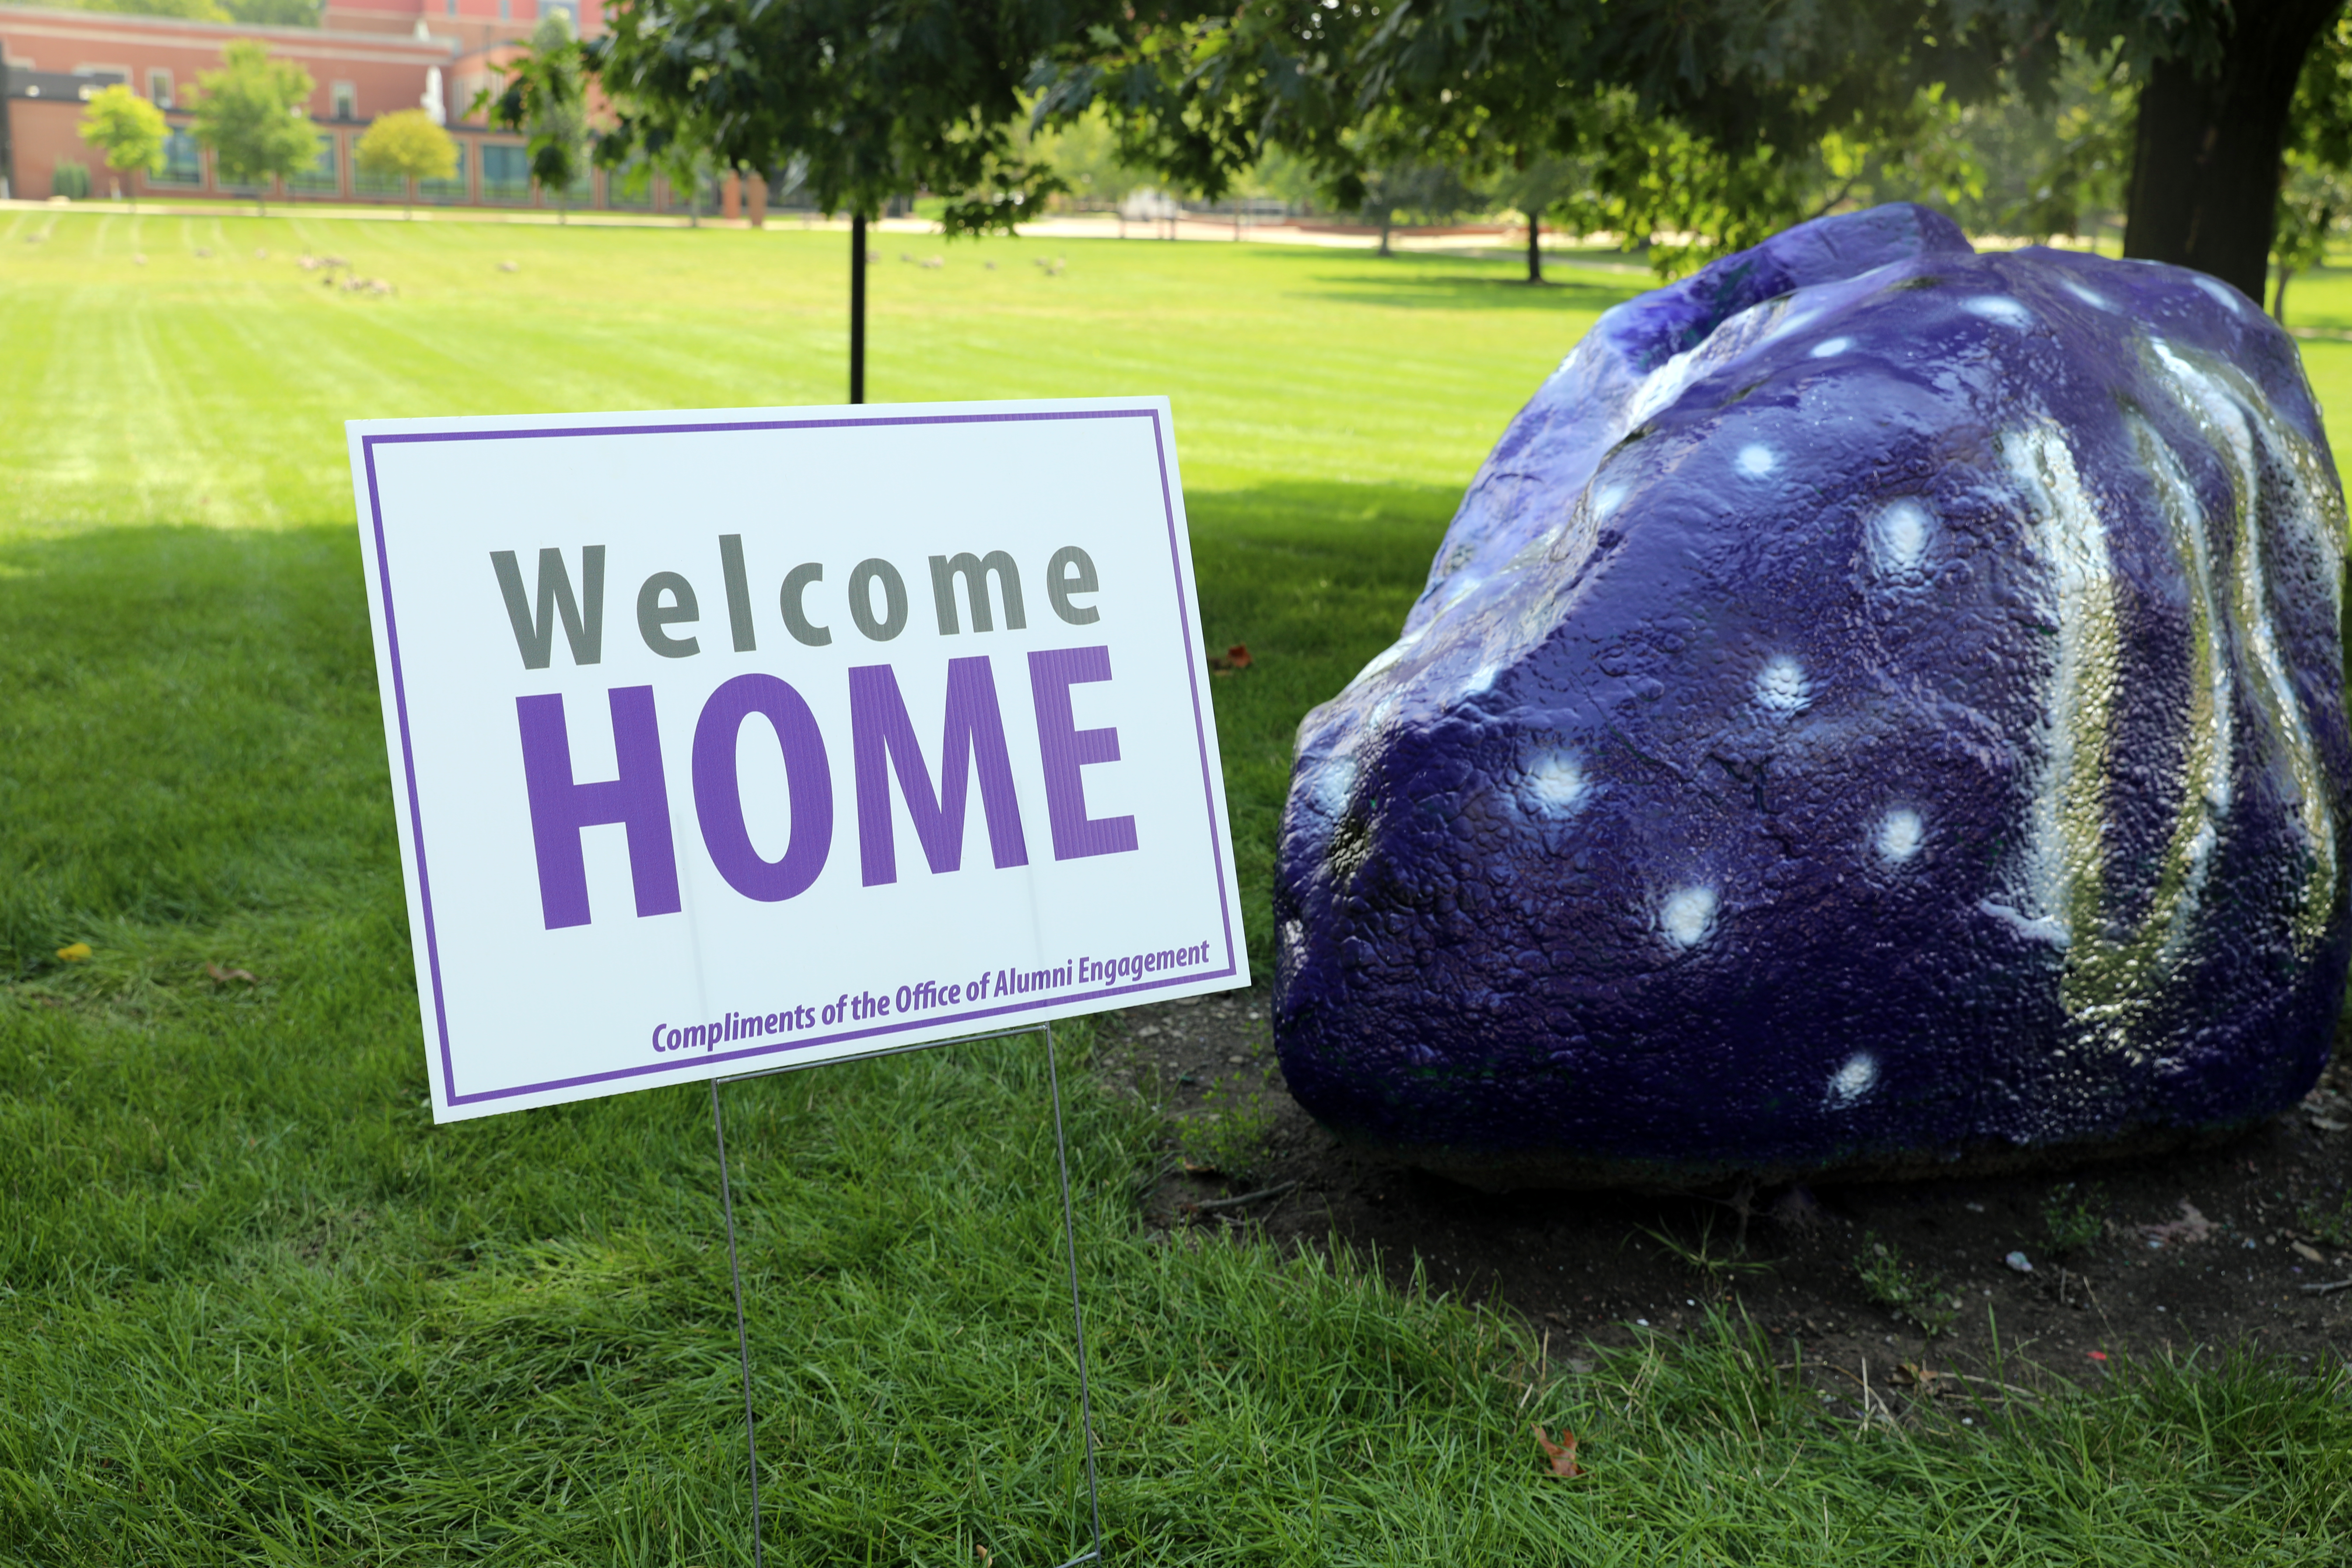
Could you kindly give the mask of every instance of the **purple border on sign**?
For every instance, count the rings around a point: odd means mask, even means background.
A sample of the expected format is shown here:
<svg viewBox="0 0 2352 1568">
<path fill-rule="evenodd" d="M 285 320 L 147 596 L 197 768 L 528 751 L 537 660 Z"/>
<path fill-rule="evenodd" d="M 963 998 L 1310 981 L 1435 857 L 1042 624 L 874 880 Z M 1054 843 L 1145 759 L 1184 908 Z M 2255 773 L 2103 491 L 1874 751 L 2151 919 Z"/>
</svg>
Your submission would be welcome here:
<svg viewBox="0 0 2352 1568">
<path fill-rule="evenodd" d="M 414 851 L 446 1104 L 453 1107 L 656 1074 L 685 1072 L 828 1045 L 1005 1016 L 1079 1001 L 1094 1001 L 1230 976 L 1238 973 L 1201 689 L 1199 662 L 1194 654 L 1164 437 L 1158 408 L 1048 411 L 1045 412 L 730 421 L 672 425 L 632 425 L 370 435 L 361 438 Z M 1084 989 L 1021 1002 L 721 1053 L 460 1095 L 457 1091 L 412 742 L 375 455 L 377 446 L 635 435 L 675 435 L 905 426 L 1067 421 L 1139 417 L 1150 420 L 1177 602 L 1178 627 L 1186 659 L 1214 875 L 1227 956 L 1225 968 L 1107 989 Z"/>
</svg>

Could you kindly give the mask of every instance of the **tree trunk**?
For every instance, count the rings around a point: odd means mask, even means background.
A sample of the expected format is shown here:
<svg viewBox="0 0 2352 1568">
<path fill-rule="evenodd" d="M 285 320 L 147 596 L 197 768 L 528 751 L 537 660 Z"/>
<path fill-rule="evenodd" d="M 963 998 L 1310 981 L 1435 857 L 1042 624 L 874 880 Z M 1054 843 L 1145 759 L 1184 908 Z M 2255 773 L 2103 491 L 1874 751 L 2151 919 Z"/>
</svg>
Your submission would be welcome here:
<svg viewBox="0 0 2352 1568">
<path fill-rule="evenodd" d="M 1531 285 L 1540 285 L 1544 282 L 1539 241 L 1540 226 L 1538 213 L 1531 209 L 1528 211 L 1528 230 L 1527 257 L 1528 271 L 1528 282 Z"/>
<path fill-rule="evenodd" d="M 849 368 L 849 403 L 858 405 L 865 403 L 865 376 L 866 260 L 866 217 L 862 212 L 853 212 L 851 228 L 851 286 Z"/>
<path fill-rule="evenodd" d="M 2271 313 L 2275 322 L 2284 329 L 2284 306 L 2288 282 L 2294 272 L 2294 268 L 2282 265 L 2278 270 Z"/>
<path fill-rule="evenodd" d="M 1391 256 L 1391 233 L 1392 216 L 1389 211 L 1383 210 L 1378 254 L 1382 257 Z"/>
<path fill-rule="evenodd" d="M 2255 301 L 2263 295 L 2274 229 L 2284 135 L 2297 77 L 2320 28 L 2338 12 L 2343 0 L 2238 0 L 2221 60 L 2210 76 L 2200 77 L 2187 58 L 2168 59 L 2154 66 L 2138 101 L 2124 255 L 2195 268 L 2234 285 Z"/>
</svg>

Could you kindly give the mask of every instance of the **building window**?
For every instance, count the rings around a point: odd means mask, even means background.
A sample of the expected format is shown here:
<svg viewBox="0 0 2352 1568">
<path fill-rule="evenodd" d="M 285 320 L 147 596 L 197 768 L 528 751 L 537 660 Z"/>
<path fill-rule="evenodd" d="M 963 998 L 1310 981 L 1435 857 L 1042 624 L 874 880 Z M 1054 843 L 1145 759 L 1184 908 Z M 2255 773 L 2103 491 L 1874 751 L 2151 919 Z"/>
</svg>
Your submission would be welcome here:
<svg viewBox="0 0 2352 1568">
<path fill-rule="evenodd" d="M 457 0 L 445 0 L 445 15 L 453 17 L 458 14 L 458 5 Z"/>
<path fill-rule="evenodd" d="M 408 194 L 406 181 L 404 176 L 378 170 L 372 170 L 359 165 L 354 162 L 353 192 L 358 196 L 405 200 Z"/>
<path fill-rule="evenodd" d="M 331 93 L 332 119 L 347 121 L 357 119 L 356 94 L 355 85 L 349 82 L 336 82 L 331 85 Z"/>
<path fill-rule="evenodd" d="M 418 182 L 417 194 L 419 198 L 429 203 L 446 205 L 465 202 L 467 197 L 467 143 L 458 140 L 454 147 L 457 157 L 451 176 L 445 179 L 422 179 Z"/>
<path fill-rule="evenodd" d="M 484 143 L 481 147 L 481 199 L 485 202 L 528 202 L 532 195 L 527 146 L 520 143 Z"/>
<path fill-rule="evenodd" d="M 163 165 L 161 171 L 147 175 L 150 184 L 194 186 L 201 184 L 203 176 L 200 148 L 188 131 L 175 129 L 169 132 L 163 143 Z"/>
<path fill-rule="evenodd" d="M 499 0 L 499 16 L 501 21 L 510 20 L 510 0 Z"/>
<path fill-rule="evenodd" d="M 289 192 L 317 195 L 332 195 L 340 194 L 337 138 L 330 133 L 317 136 L 317 150 L 312 165 L 287 180 Z"/>
<path fill-rule="evenodd" d="M 156 108 L 169 110 L 173 103 L 173 75 L 169 69 L 151 68 L 147 73 L 148 97 Z"/>
</svg>

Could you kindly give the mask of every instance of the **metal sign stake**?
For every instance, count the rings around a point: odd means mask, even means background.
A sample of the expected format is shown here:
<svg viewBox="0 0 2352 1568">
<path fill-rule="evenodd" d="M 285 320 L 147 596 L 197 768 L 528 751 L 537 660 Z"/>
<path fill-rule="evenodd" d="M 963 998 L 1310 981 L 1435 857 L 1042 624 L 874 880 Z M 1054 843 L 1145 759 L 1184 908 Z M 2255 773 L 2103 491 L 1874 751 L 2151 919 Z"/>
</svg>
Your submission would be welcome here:
<svg viewBox="0 0 2352 1568">
<path fill-rule="evenodd" d="M 754 1568 L 763 1568 L 763 1557 L 756 1431 L 748 1335 L 729 1172 L 719 1090 L 722 1079 L 711 1079 L 711 1095 L 736 1320 L 738 1328 L 746 1422 L 747 1453 L 751 1491 L 752 1540 Z"/>
<path fill-rule="evenodd" d="M 1057 1165 L 1071 1290 L 1092 1546 L 1058 1567 L 1066 1568 L 1103 1560 L 1096 1452 L 1066 1140 L 1052 1026 L 1042 1025 L 1046 1047 Z M 721 1085 L 803 1069 L 800 1063 L 710 1079 L 714 1125 L 740 1357 L 746 1425 L 747 1460 L 751 1488 L 753 1565 L 764 1568 L 755 1411 L 746 1319 L 719 1089 Z M 944 1046 L 974 1044 L 1037 1032 L 1026 1028 L 919 1046 L 893 1048 L 805 1065 L 821 1066 Z"/>
</svg>

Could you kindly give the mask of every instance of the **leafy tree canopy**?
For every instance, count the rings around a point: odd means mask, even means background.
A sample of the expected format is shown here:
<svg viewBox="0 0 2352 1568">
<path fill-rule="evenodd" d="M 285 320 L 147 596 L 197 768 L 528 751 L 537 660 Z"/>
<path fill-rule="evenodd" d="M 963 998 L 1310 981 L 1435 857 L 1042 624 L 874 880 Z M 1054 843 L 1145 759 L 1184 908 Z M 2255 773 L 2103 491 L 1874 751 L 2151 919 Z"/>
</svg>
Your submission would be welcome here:
<svg viewBox="0 0 2352 1568">
<path fill-rule="evenodd" d="M 420 107 L 386 113 L 375 119 L 353 147 L 354 161 L 363 172 L 404 179 L 446 179 L 454 174 L 457 165 L 457 147 L 451 136 Z"/>
<path fill-rule="evenodd" d="M 625 0 L 585 58 L 623 115 L 607 157 L 680 140 L 711 148 L 722 163 L 773 170 L 802 158 L 820 205 L 872 213 L 890 195 L 922 187 L 947 196 L 950 231 L 1006 226 L 1063 182 L 1016 125 L 1047 132 L 1107 122 L 1116 139 L 1109 163 L 1213 198 L 1276 156 L 1307 170 L 1339 205 L 1361 206 L 1384 170 L 1444 167 L 1458 179 L 1646 243 L 1665 268 L 1743 245 L 1840 201 L 1916 194 L 2054 233 L 2116 198 L 2129 207 L 2129 253 L 2183 261 L 2259 288 L 2293 73 L 2342 0 L 1243 0 L 1237 5 L 1048 0 Z M 2037 144 L 1992 162 L 2037 165 L 2029 187 L 1997 181 L 1982 152 L 2003 143 L 2000 115 L 2033 121 Z M 2126 168 L 2155 171 L 2126 186 Z"/>
<path fill-rule="evenodd" d="M 198 142 L 213 150 L 220 174 L 228 183 L 265 187 L 271 179 L 293 175 L 312 163 L 317 153 L 316 136 L 308 121 L 307 105 L 316 84 L 308 72 L 292 62 L 273 58 L 260 42 L 240 38 L 225 47 L 225 68 L 199 75 L 195 97 L 194 133 Z"/>
<path fill-rule="evenodd" d="M 457 148 L 449 134 L 421 107 L 390 112 L 375 119 L 353 145 L 353 160 L 362 173 L 401 179 L 404 191 L 413 195 L 416 180 L 448 178 L 457 172 Z"/>
<path fill-rule="evenodd" d="M 1963 162 L 1942 155 L 1953 118 L 2008 98 L 2045 112 L 2067 99 L 2069 58 L 2087 58 L 2114 79 L 2158 83 L 2160 130 L 2195 139 L 2222 129 L 2226 157 L 2193 173 L 2228 195 L 2251 169 L 2261 191 L 2275 162 L 2275 124 L 2262 112 L 2269 68 L 2281 58 L 2292 68 L 2334 0 L 1253 0 L 1230 12 L 1160 11 L 1124 28 L 1097 29 L 1036 76 L 1046 119 L 1104 104 L 1121 132 L 1123 156 L 1160 165 L 1212 195 L 1271 145 L 1305 157 L 1343 205 L 1361 201 L 1363 174 L 1387 153 L 1364 127 L 1383 121 L 1475 171 L 1524 171 L 1549 158 L 1580 162 L 1584 213 L 1620 231 L 1691 234 L 1701 251 L 1735 247 L 1808 214 L 1824 193 L 1872 183 L 1907 160 L 1910 182 L 1966 197 L 1975 179 Z M 2182 195 L 2158 181 L 2130 193 L 2136 236 L 2147 207 L 2148 255 L 2187 247 L 2213 192 Z M 2084 175 L 2121 166 L 2111 126 L 2074 125 Z M 2229 272 L 2243 270 L 2242 243 L 2226 259 L 2173 256 Z"/>
<path fill-rule="evenodd" d="M 120 174 L 142 170 L 152 173 L 163 169 L 168 126 L 162 110 L 124 86 L 115 84 L 92 96 L 84 110 L 79 132 L 81 139 L 100 151 L 108 167 Z"/>
<path fill-rule="evenodd" d="M 507 85 L 489 108 L 494 123 L 529 134 L 528 153 L 533 179 L 562 204 L 586 171 L 590 132 L 586 108 L 583 50 L 562 12 L 551 12 L 541 19 L 531 36 L 530 51 L 509 66 Z"/>
<path fill-rule="evenodd" d="M 1033 155 L 1015 128 L 1028 111 L 1022 89 L 1041 61 L 1066 57 L 1076 38 L 1129 37 L 1136 26 L 1121 0 L 633 0 L 607 15 L 610 34 L 587 45 L 587 61 L 620 112 L 620 125 L 599 147 L 600 160 L 622 161 L 639 144 L 656 153 L 674 141 L 708 148 L 722 165 L 778 172 L 800 160 L 807 186 L 822 209 L 871 216 L 891 197 L 922 188 L 949 197 L 944 224 L 950 234 L 1007 228 L 1065 184 L 1049 163 Z"/>
</svg>

